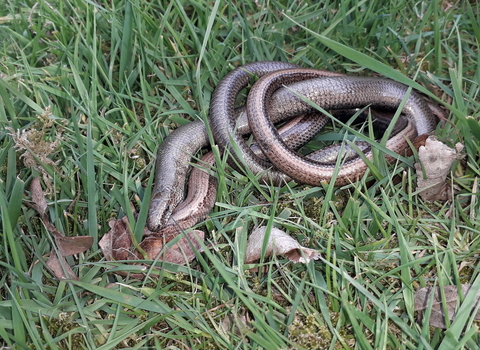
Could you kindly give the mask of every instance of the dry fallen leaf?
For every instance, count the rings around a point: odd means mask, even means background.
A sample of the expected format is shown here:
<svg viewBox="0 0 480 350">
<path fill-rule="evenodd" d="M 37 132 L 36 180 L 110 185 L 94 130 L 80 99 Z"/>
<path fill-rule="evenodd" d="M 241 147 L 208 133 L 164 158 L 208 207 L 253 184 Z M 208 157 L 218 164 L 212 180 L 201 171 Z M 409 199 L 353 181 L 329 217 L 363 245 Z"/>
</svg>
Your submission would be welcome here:
<svg viewBox="0 0 480 350">
<path fill-rule="evenodd" d="M 57 249 L 52 249 L 47 265 L 53 272 L 58 279 L 78 279 L 73 271 L 64 258 L 64 257 L 84 252 L 93 246 L 93 237 L 89 236 L 66 237 L 60 232 L 56 228 L 49 220 L 48 216 L 46 214 L 46 210 L 48 206 L 43 189 L 38 178 L 34 178 L 30 185 L 30 190 L 32 198 L 32 202 L 31 207 L 35 209 L 38 212 L 43 223 L 49 232 L 53 235 Z"/>
<path fill-rule="evenodd" d="M 127 216 L 121 219 L 108 221 L 108 224 L 111 229 L 107 234 L 105 234 L 99 242 L 99 245 L 107 261 L 118 260 L 127 260 L 137 257 L 132 255 L 132 243 L 130 231 L 127 224 L 128 222 Z"/>
<path fill-rule="evenodd" d="M 291 261 L 295 263 L 299 262 L 303 263 L 307 263 L 312 259 L 316 260 L 321 256 L 316 250 L 303 247 L 294 239 L 284 232 L 279 229 L 272 227 L 266 252 L 266 257 L 274 255 L 284 255 Z M 248 240 L 245 257 L 245 263 L 248 264 L 259 259 L 260 259 L 262 250 L 263 243 L 266 231 L 266 226 L 262 226 L 254 230 L 251 234 Z"/>
<path fill-rule="evenodd" d="M 244 315 L 240 315 L 236 313 L 226 314 L 224 318 L 219 325 L 223 335 L 228 335 L 232 330 L 238 336 L 239 336 L 248 332 L 252 330 L 248 326 L 250 322 L 248 314 Z"/>
<path fill-rule="evenodd" d="M 174 237 L 169 237 L 169 241 L 162 237 L 148 236 L 138 245 L 145 253 L 145 258 L 142 253 L 134 249 L 132 245 L 131 234 L 128 224 L 128 220 L 125 216 L 123 219 L 109 221 L 111 230 L 103 236 L 99 243 L 101 249 L 105 257 L 108 261 L 121 260 L 141 260 L 146 259 L 162 261 L 182 265 L 192 261 L 196 256 L 194 251 L 203 251 L 201 243 L 204 241 L 204 232 L 196 230 L 187 233 L 175 244 L 168 247 L 165 245 Z M 136 274 L 132 276 L 138 278 L 145 277 L 142 274 Z"/>
<path fill-rule="evenodd" d="M 40 215 L 41 216 L 45 215 L 46 210 L 48 206 L 40 181 L 38 177 L 35 177 L 32 181 L 30 185 L 30 190 L 32 198 L 33 206 L 33 207 Z"/>
<path fill-rule="evenodd" d="M 432 307 L 429 323 L 431 326 L 445 329 L 446 327 L 444 310 L 443 307 L 440 287 L 426 287 L 416 290 L 414 298 L 414 311 L 421 311 L 428 308 L 432 297 L 432 290 L 434 293 Z M 456 312 L 456 308 L 459 297 L 457 286 L 453 285 L 444 286 L 444 291 L 448 315 L 451 322 L 454 320 Z M 466 297 L 472 285 L 469 284 L 462 284 L 461 287 L 464 295 Z M 474 308 L 477 307 L 480 302 L 480 291 L 476 297 Z M 475 316 L 475 320 L 480 320 L 480 310 L 478 310 Z"/>
<path fill-rule="evenodd" d="M 453 162 L 460 157 L 460 153 L 463 148 L 462 144 L 457 143 L 456 149 L 452 149 L 436 139 L 434 136 L 429 136 L 425 141 L 425 145 L 420 147 L 418 153 L 420 162 L 415 164 L 417 176 L 417 187 L 416 191 L 420 191 L 420 195 L 422 199 L 427 201 L 444 200 L 449 199 L 450 192 L 448 184 L 445 181 L 449 173 Z M 423 172 L 425 170 L 425 179 Z"/>
<path fill-rule="evenodd" d="M 77 254 L 84 252 L 92 247 L 93 243 L 93 237 L 89 236 L 83 236 L 67 237 L 61 236 L 63 237 L 55 237 L 55 241 L 58 249 L 60 253 L 63 257 L 69 256 Z"/>
<path fill-rule="evenodd" d="M 159 260 L 176 264 L 184 265 L 188 262 L 190 262 L 196 258 L 195 251 L 202 252 L 203 250 L 201 244 L 204 240 L 204 235 L 203 231 L 198 230 L 194 230 L 187 233 L 178 242 L 167 249 L 164 248 L 167 242 L 162 238 L 156 237 L 147 237 L 138 245 L 147 253 L 147 258 L 153 260 L 159 257 Z"/>
<path fill-rule="evenodd" d="M 78 280 L 78 278 L 74 272 L 68 264 L 63 256 L 58 256 L 53 249 L 46 264 L 53 271 L 55 275 L 58 279 L 69 279 Z"/>
</svg>

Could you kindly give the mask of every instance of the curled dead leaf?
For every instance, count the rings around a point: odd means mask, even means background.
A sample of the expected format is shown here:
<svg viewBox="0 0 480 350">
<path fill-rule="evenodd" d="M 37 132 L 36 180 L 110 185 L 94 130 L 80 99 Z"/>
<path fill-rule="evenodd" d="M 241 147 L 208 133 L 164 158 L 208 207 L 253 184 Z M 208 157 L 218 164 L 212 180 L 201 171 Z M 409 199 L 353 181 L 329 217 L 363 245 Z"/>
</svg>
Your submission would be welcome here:
<svg viewBox="0 0 480 350">
<path fill-rule="evenodd" d="M 150 236 L 144 239 L 139 246 L 146 252 L 148 259 L 154 260 L 159 256 L 159 260 L 176 264 L 184 265 L 196 258 L 195 251 L 201 252 L 203 251 L 201 243 L 204 241 L 204 232 L 199 230 L 195 230 L 185 234 L 185 237 L 181 238 L 177 243 L 165 249 L 166 241 L 162 238 Z"/>
<path fill-rule="evenodd" d="M 52 249 L 47 265 L 52 271 L 58 279 L 78 279 L 78 278 L 73 271 L 64 258 L 64 257 L 81 253 L 89 249 L 93 244 L 93 237 L 87 236 L 66 237 L 50 222 L 46 212 L 48 206 L 45 195 L 40 182 L 39 178 L 34 178 L 30 185 L 30 190 L 32 198 L 32 204 L 29 205 L 38 212 L 43 223 L 49 232 L 54 238 L 57 249 Z"/>
<path fill-rule="evenodd" d="M 52 270 L 56 277 L 61 280 L 64 279 L 69 279 L 78 280 L 78 278 L 63 256 L 58 256 L 56 252 L 53 249 L 50 254 L 49 258 L 46 263 L 48 267 Z"/>
<path fill-rule="evenodd" d="M 249 328 L 250 320 L 248 314 L 244 315 L 238 315 L 236 312 L 231 314 L 227 314 L 224 318 L 220 324 L 220 327 L 224 335 L 228 335 L 233 330 L 235 334 L 239 336 L 248 332 L 252 330 Z"/>
<path fill-rule="evenodd" d="M 109 221 L 111 230 L 103 236 L 99 243 L 99 245 L 107 261 L 130 260 L 142 260 L 146 259 L 162 261 L 182 265 L 192 261 L 196 257 L 195 252 L 197 251 L 201 252 L 204 239 L 204 232 L 195 230 L 187 233 L 175 244 L 167 246 L 172 237 L 168 240 L 163 237 L 148 236 L 139 244 L 139 248 L 146 254 L 145 258 L 142 253 L 135 249 L 132 245 L 131 233 L 128 224 L 128 220 L 125 216 L 123 219 Z M 140 278 L 145 276 L 142 274 L 136 274 L 132 277 Z"/>
<path fill-rule="evenodd" d="M 55 241 L 60 254 L 64 257 L 73 255 L 78 254 L 84 252 L 92 247 L 93 243 L 93 237 L 89 236 L 78 236 L 72 237 L 56 236 Z"/>
<path fill-rule="evenodd" d="M 269 257 L 273 255 L 284 255 L 291 261 L 295 263 L 299 262 L 304 263 L 308 263 L 311 259 L 318 260 L 320 256 L 319 252 L 313 249 L 302 247 L 297 241 L 280 229 L 273 227 L 271 231 L 265 255 Z M 263 226 L 255 229 L 251 234 L 248 240 L 245 257 L 245 263 L 248 264 L 259 259 L 260 259 L 267 226 Z"/>
<path fill-rule="evenodd" d="M 31 182 L 30 186 L 30 190 L 34 209 L 42 216 L 44 215 L 46 210 L 48 206 L 40 181 L 38 177 L 35 177 Z"/>
<path fill-rule="evenodd" d="M 446 327 L 444 307 L 443 307 L 440 287 L 426 287 L 416 290 L 414 297 L 414 311 L 422 311 L 428 308 L 431 302 L 432 304 L 432 308 L 429 323 L 431 326 L 445 329 Z M 457 303 L 459 299 L 459 291 L 456 285 L 448 285 L 443 288 L 449 320 L 452 322 L 455 319 Z M 461 288 L 464 296 L 467 296 L 471 288 L 471 284 L 462 284 Z M 474 308 L 476 308 L 480 302 L 480 291 L 476 297 Z M 480 320 L 480 310 L 477 310 L 475 316 L 475 320 Z"/>
<path fill-rule="evenodd" d="M 463 148 L 463 144 L 457 144 L 456 149 L 452 149 L 436 139 L 434 136 L 429 136 L 425 141 L 425 145 L 420 147 L 418 153 L 420 162 L 415 164 L 417 176 L 417 187 L 416 191 L 420 191 L 420 195 L 422 199 L 427 201 L 442 200 L 448 200 L 450 193 L 448 184 L 445 181 L 449 173 L 453 162 L 460 157 L 460 153 Z"/>
</svg>

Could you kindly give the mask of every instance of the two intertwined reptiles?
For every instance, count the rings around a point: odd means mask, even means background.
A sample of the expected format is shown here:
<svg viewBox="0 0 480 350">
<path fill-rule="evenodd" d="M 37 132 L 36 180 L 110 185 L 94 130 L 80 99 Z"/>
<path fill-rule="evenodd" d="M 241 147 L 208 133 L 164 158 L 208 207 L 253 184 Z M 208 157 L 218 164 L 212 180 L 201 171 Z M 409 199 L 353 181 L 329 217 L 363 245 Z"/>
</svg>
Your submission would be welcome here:
<svg viewBox="0 0 480 350">
<path fill-rule="evenodd" d="M 331 160 L 332 153 L 338 155 L 338 147 L 330 147 L 309 158 L 297 154 L 283 141 L 273 123 L 287 120 L 306 113 L 318 113 L 315 105 L 327 110 L 340 110 L 371 107 L 394 112 L 403 102 L 402 116 L 398 119 L 402 128 L 394 132 L 386 144 L 387 148 L 400 154 L 408 148 L 408 141 L 412 141 L 417 135 L 430 134 L 435 130 L 437 119 L 428 103 L 415 91 L 408 92 L 408 86 L 386 79 L 348 76 L 319 70 L 301 68 L 292 64 L 280 62 L 256 62 L 239 67 L 225 76 L 217 86 L 212 97 L 209 122 L 214 139 L 222 151 L 230 150 L 231 164 L 245 164 L 255 175 L 260 174 L 265 182 L 280 185 L 291 178 L 303 184 L 318 185 L 323 181 L 329 182 L 334 178 L 335 162 Z M 204 219 L 214 206 L 216 194 L 216 179 L 196 167 L 190 175 L 188 197 L 184 199 L 184 190 L 187 176 L 192 158 L 201 148 L 210 144 L 206 127 L 202 121 L 195 121 L 178 128 L 167 137 L 158 150 L 155 173 L 155 183 L 150 204 L 147 226 L 157 237 L 173 236 Z M 357 155 L 345 161 L 335 177 L 335 185 L 343 185 L 360 178 L 366 170 L 368 165 Z M 247 124 L 243 108 L 234 108 L 237 96 L 251 81 L 253 76 L 261 78 L 250 89 L 246 105 Z M 266 159 L 252 151 L 242 135 L 253 133 Z M 313 116 L 318 129 L 322 127 L 326 117 L 321 114 Z M 214 164 L 214 155 L 210 153 L 200 160 L 206 164 Z M 369 144 L 361 149 L 369 160 L 373 156 Z M 240 151 L 235 153 L 230 146 L 234 142 Z"/>
</svg>

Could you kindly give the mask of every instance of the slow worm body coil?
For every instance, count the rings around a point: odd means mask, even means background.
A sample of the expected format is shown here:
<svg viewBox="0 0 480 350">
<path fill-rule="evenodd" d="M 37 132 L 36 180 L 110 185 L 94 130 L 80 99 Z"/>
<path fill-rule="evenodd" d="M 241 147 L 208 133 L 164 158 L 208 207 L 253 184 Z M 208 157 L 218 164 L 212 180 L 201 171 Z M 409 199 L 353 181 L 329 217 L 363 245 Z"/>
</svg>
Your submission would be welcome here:
<svg viewBox="0 0 480 350">
<path fill-rule="evenodd" d="M 363 108 L 368 105 L 380 109 L 387 109 L 394 112 L 406 98 L 406 102 L 399 121 L 404 127 L 387 141 L 386 147 L 400 154 L 408 147 L 407 140 L 411 140 L 418 135 L 433 132 L 438 121 L 422 97 L 413 91 L 406 97 L 407 86 L 385 79 L 344 76 L 336 73 L 300 68 L 295 65 L 279 62 L 258 62 L 242 66 L 229 73 L 220 81 L 212 97 L 209 122 L 215 141 L 223 151 L 229 151 L 233 159 L 232 164 L 246 164 L 254 174 L 263 173 L 263 181 L 279 185 L 291 178 L 301 183 L 317 185 L 322 181 L 331 181 L 335 167 L 331 154 L 337 154 L 339 149 L 334 146 L 320 152 L 314 160 L 305 158 L 292 151 L 279 136 L 277 129 L 273 127 L 273 123 L 288 120 L 306 113 L 316 113 L 313 119 L 318 119 L 315 128 L 322 129 L 326 117 L 317 111 L 316 107 L 304 101 L 296 95 L 302 96 L 326 110 Z M 156 161 L 155 183 L 150 204 L 147 226 L 157 236 L 173 236 L 203 219 L 213 207 L 216 195 L 216 183 L 212 175 L 203 175 L 201 183 L 194 183 L 194 193 L 183 201 L 183 194 L 190 162 L 199 149 L 210 144 L 204 122 L 196 121 L 179 127 L 167 137 L 159 148 Z M 339 171 L 335 184 L 341 186 L 362 176 L 367 167 L 360 157 L 354 156 L 346 160 Z M 248 125 L 242 108 L 235 110 L 235 103 L 238 93 L 249 84 L 253 76 L 260 78 L 252 87 L 247 100 Z M 257 156 L 242 137 L 251 130 L 267 159 Z M 370 146 L 359 143 L 367 158 L 371 158 Z M 231 142 L 236 143 L 241 151 L 240 157 L 230 149 Z M 214 161 L 211 155 L 202 161 L 210 167 Z M 195 169 L 191 176 L 196 177 L 201 169 Z"/>
</svg>

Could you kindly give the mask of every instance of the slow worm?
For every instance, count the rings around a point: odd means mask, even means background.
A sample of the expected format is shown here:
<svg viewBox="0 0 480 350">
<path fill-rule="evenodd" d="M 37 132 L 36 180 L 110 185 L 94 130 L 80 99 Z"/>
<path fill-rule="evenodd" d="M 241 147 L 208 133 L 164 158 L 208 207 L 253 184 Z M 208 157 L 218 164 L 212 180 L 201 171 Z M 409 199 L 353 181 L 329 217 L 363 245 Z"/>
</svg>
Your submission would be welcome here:
<svg viewBox="0 0 480 350">
<path fill-rule="evenodd" d="M 335 109 L 343 109 L 363 107 L 368 105 L 374 108 L 396 110 L 406 96 L 408 88 L 404 85 L 387 79 L 349 76 L 316 78 L 316 74 L 310 70 L 298 69 L 290 69 L 275 72 L 265 76 L 255 83 L 250 91 L 247 103 L 247 113 L 250 126 L 260 147 L 265 155 L 280 171 L 301 183 L 313 185 L 318 185 L 323 181 L 330 182 L 334 174 L 335 166 L 323 164 L 317 161 L 309 160 L 290 150 L 278 136 L 278 133 L 268 117 L 271 110 L 266 102 L 271 100 L 273 94 L 280 86 L 287 85 L 302 96 L 326 110 Z M 433 131 L 436 125 L 436 118 L 421 96 L 411 90 L 402 111 L 408 119 L 407 127 L 387 141 L 386 147 L 399 154 L 408 148 L 407 140 L 412 141 L 418 135 L 427 134 Z M 346 184 L 362 176 L 367 168 L 366 164 L 360 157 L 342 165 L 335 180 L 336 186 Z M 276 94 L 275 107 L 286 114 L 290 113 L 291 103 L 284 105 L 285 97 L 280 94 Z M 294 109 L 299 113 L 306 113 L 315 108 L 298 97 Z M 368 151 L 365 155 L 368 159 L 372 160 L 372 152 Z M 287 90 L 286 94 L 294 94 Z"/>
<path fill-rule="evenodd" d="M 287 63 L 275 62 L 258 62 L 239 67 L 228 74 L 220 81 L 212 97 L 209 122 L 215 139 L 222 149 L 229 149 L 231 141 L 238 143 L 242 152 L 239 161 L 244 162 L 254 173 L 265 172 L 265 180 L 281 185 L 290 176 L 300 182 L 315 184 L 331 179 L 335 159 L 327 158 L 339 153 L 337 145 L 320 152 L 319 160 L 305 163 L 305 159 L 294 154 L 293 158 L 287 160 L 284 156 L 275 156 L 277 151 L 284 152 L 288 149 L 282 141 L 279 142 L 277 131 L 271 128 L 271 124 L 305 113 L 315 112 L 315 108 L 303 102 L 293 94 L 292 90 L 304 96 L 325 109 L 354 108 L 369 105 L 396 110 L 407 89 L 404 85 L 384 79 L 371 79 L 360 77 L 341 77 L 341 74 L 302 68 Z M 170 233 L 159 229 L 176 225 L 182 228 L 189 225 L 178 224 L 187 217 L 193 216 L 196 222 L 202 219 L 214 206 L 215 196 L 212 186 L 208 185 L 209 208 L 203 206 L 199 215 L 191 212 L 187 215 L 174 213 L 185 213 L 191 202 L 202 203 L 205 199 L 197 196 L 185 201 L 179 206 L 182 199 L 188 170 L 192 157 L 201 148 L 209 144 L 207 133 L 203 122 L 195 121 L 178 128 L 167 137 L 160 147 L 157 155 L 155 175 L 155 184 L 150 205 L 147 227 L 160 236 Z M 400 153 L 407 147 L 406 138 L 411 139 L 417 134 L 429 133 L 434 130 L 436 123 L 435 117 L 428 107 L 416 93 L 412 92 L 402 113 L 408 117 L 402 121 L 405 128 L 395 134 L 387 143 L 388 148 Z M 250 81 L 253 76 L 262 77 L 252 88 L 247 101 L 249 123 L 261 139 L 259 145 L 280 171 L 272 168 L 272 163 L 256 156 L 247 146 L 242 135 L 248 132 L 248 128 L 240 115 L 234 113 L 235 101 L 238 94 Z M 358 156 L 351 156 L 345 162 L 337 179 L 337 185 L 353 181 L 364 173 L 366 166 Z M 376 90 L 370 93 L 368 98 L 363 97 L 358 101 L 358 95 L 363 96 L 373 85 Z M 328 104 L 322 96 L 324 87 L 328 90 Z M 335 103 L 336 95 L 342 95 L 343 102 Z M 369 145 L 361 145 L 368 156 Z M 326 87 L 330 82 L 334 84 L 330 88 Z M 387 89 L 387 96 L 383 96 L 385 92 L 381 89 Z M 310 79 L 320 77 L 319 81 Z M 265 121 L 267 114 L 270 120 Z"/>
</svg>

